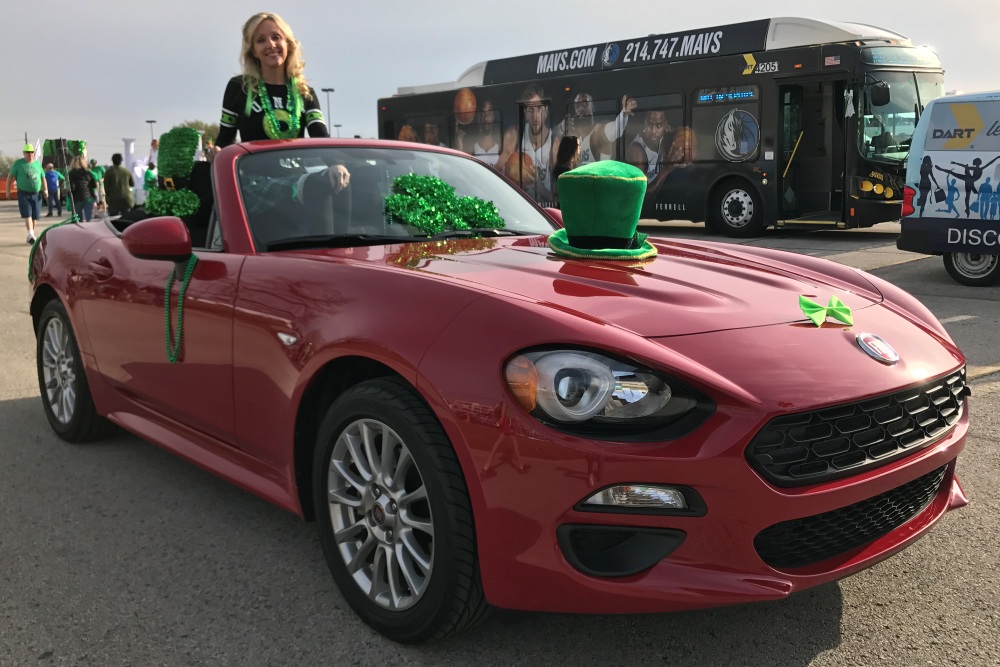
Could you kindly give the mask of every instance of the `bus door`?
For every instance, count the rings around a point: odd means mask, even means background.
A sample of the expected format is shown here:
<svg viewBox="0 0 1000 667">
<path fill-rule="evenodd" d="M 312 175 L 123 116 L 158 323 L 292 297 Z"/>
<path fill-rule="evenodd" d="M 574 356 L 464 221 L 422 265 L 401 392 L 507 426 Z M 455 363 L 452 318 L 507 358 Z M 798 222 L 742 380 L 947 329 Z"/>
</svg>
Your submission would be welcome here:
<svg viewBox="0 0 1000 667">
<path fill-rule="evenodd" d="M 831 220 L 842 220 L 845 188 L 845 126 L 842 101 L 845 81 L 826 80 L 805 82 L 779 86 L 781 109 L 781 137 L 779 143 L 782 153 L 780 172 L 781 211 L 786 219 L 798 217 Z"/>
</svg>

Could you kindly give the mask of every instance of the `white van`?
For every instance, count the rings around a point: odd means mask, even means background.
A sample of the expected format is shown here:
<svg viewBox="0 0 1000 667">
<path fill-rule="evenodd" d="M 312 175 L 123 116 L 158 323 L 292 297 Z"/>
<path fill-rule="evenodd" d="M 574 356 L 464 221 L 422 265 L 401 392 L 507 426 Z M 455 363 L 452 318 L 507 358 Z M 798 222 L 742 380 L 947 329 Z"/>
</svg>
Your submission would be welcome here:
<svg viewBox="0 0 1000 667">
<path fill-rule="evenodd" d="M 959 283 L 976 286 L 1000 283 L 1000 91 L 936 98 L 926 106 L 915 128 L 908 158 L 901 223 L 901 233 L 896 243 L 899 249 L 921 253 L 943 255 L 946 270 Z"/>
</svg>

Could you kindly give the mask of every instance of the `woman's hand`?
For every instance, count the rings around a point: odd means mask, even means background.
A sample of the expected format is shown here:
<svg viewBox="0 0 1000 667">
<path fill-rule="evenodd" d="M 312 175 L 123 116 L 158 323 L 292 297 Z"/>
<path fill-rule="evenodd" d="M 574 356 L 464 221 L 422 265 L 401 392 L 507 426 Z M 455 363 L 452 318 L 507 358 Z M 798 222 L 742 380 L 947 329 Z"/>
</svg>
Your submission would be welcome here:
<svg viewBox="0 0 1000 667">
<path fill-rule="evenodd" d="M 327 173 L 330 184 L 336 193 L 339 193 L 349 186 L 350 176 L 349 171 L 342 165 L 334 165 L 328 168 Z"/>
</svg>

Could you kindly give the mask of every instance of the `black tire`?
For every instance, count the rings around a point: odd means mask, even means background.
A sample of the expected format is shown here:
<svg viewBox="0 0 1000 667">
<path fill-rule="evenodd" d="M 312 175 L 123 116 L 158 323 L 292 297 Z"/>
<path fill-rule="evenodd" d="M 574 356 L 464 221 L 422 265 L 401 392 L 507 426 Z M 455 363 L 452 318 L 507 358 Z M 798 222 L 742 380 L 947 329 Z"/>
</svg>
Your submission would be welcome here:
<svg viewBox="0 0 1000 667">
<path fill-rule="evenodd" d="M 996 255 L 969 253 L 945 253 L 943 257 L 944 265 L 949 275 L 960 284 L 971 286 L 991 286 L 1000 282 L 1000 256 Z"/>
<path fill-rule="evenodd" d="M 744 238 L 759 236 L 764 230 L 763 208 L 759 194 L 749 183 L 741 179 L 731 179 L 723 182 L 715 188 L 710 199 L 707 225 L 729 237 Z"/>
<path fill-rule="evenodd" d="M 407 644 L 440 639 L 478 622 L 488 611 L 479 574 L 473 518 L 467 489 L 455 452 L 433 414 L 407 384 L 393 379 L 375 379 L 353 387 L 331 405 L 321 425 L 314 454 L 313 481 L 315 510 L 321 542 L 330 570 L 345 599 L 362 620 L 388 638 Z M 386 444 L 392 443 L 392 463 L 385 464 Z"/>
<path fill-rule="evenodd" d="M 53 299 L 45 305 L 40 316 L 36 338 L 36 363 L 39 388 L 45 414 L 52 429 L 64 440 L 75 443 L 91 441 L 107 437 L 116 431 L 114 425 L 98 414 L 94 405 L 82 361 L 77 340 L 65 308 L 59 300 Z"/>
</svg>

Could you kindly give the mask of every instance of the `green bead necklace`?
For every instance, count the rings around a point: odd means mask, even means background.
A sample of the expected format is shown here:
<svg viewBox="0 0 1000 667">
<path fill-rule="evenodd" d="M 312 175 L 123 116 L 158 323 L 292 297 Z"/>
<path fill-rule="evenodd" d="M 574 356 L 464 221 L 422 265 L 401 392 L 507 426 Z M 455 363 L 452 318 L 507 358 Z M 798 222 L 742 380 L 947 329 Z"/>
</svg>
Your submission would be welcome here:
<svg viewBox="0 0 1000 667">
<path fill-rule="evenodd" d="M 293 77 L 286 83 L 287 95 L 289 106 L 289 126 L 287 131 L 282 131 L 265 84 L 262 80 L 258 86 L 258 94 L 264 111 L 265 119 L 269 136 L 276 138 L 297 138 L 300 130 L 300 118 L 303 106 L 302 99 L 297 86 L 297 79 Z"/>
<path fill-rule="evenodd" d="M 171 326 L 170 299 L 173 285 L 175 281 L 175 271 L 171 271 L 164 295 L 165 341 L 167 358 L 171 364 L 177 363 L 180 354 L 183 331 L 184 298 L 195 267 L 198 262 L 198 256 L 192 255 L 189 259 L 183 277 L 178 299 L 177 312 L 177 327 L 172 336 Z"/>
</svg>

